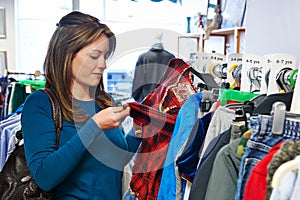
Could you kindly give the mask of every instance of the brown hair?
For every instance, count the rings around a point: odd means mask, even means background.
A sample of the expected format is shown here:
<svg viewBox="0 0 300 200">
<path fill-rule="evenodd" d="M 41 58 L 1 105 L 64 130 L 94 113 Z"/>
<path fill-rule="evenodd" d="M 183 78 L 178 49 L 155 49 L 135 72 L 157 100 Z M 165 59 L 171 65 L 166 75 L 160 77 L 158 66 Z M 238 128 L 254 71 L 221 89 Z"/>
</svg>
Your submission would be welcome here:
<svg viewBox="0 0 300 200">
<path fill-rule="evenodd" d="M 44 63 L 46 82 L 45 88 L 54 88 L 56 94 L 60 102 L 62 108 L 63 118 L 68 121 L 73 122 L 75 121 L 82 123 L 88 118 L 79 110 L 73 107 L 72 95 L 71 91 L 72 79 L 71 63 L 77 52 L 78 52 L 84 47 L 90 44 L 104 34 L 108 37 L 110 49 L 109 58 L 113 53 L 115 51 L 116 41 L 114 33 L 111 31 L 107 25 L 103 24 L 96 18 L 90 15 L 75 11 L 74 11 L 61 18 L 53 35 L 49 43 L 48 49 Z M 91 88 L 91 94 L 95 94 L 96 102 L 101 109 L 112 106 L 112 100 L 108 94 L 104 91 L 103 76 L 96 88 Z M 76 120 L 74 118 L 76 115 Z"/>
</svg>

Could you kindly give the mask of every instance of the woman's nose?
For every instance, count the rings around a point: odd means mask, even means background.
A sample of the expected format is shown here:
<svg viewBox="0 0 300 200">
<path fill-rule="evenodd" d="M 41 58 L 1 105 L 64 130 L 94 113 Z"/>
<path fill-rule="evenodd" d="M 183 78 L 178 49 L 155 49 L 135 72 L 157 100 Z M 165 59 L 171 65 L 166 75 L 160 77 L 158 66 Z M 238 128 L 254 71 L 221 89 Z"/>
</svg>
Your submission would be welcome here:
<svg viewBox="0 0 300 200">
<path fill-rule="evenodd" d="M 106 62 L 104 58 L 104 60 L 100 59 L 102 60 L 98 62 L 98 68 L 105 69 L 106 69 L 107 65 L 106 67 Z"/>
</svg>

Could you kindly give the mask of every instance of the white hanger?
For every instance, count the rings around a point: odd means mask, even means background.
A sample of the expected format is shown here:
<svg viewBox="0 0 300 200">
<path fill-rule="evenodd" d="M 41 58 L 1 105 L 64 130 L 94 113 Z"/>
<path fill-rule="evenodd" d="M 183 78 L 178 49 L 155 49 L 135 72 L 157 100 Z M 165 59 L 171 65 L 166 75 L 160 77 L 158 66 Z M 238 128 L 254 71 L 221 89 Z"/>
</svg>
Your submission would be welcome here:
<svg viewBox="0 0 300 200">
<path fill-rule="evenodd" d="M 278 169 L 275 172 L 272 179 L 272 183 L 271 184 L 273 188 L 278 188 L 281 182 L 281 181 L 285 175 L 289 172 L 296 170 L 298 170 L 299 166 L 299 161 L 297 159 L 293 159 L 293 160 L 288 161 L 280 165 Z"/>
</svg>

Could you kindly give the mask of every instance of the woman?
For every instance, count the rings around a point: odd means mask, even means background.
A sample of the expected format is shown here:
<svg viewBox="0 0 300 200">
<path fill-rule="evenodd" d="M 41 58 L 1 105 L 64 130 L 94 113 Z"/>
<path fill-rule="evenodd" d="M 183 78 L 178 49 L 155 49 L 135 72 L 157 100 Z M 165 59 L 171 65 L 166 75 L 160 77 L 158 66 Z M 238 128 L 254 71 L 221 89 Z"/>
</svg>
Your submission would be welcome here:
<svg viewBox="0 0 300 200">
<path fill-rule="evenodd" d="M 122 170 L 131 157 L 133 152 L 137 150 L 140 141 L 129 134 L 124 135 L 120 126 L 122 122 L 129 114 L 130 110 L 128 106 L 117 107 L 113 106 L 113 99 L 104 91 L 103 76 L 107 59 L 112 55 L 115 49 L 116 41 L 115 36 L 107 26 L 94 17 L 80 12 L 74 11 L 61 18 L 50 41 L 44 64 L 45 69 L 46 83 L 45 87 L 51 89 L 59 99 L 63 116 L 63 126 L 61 130 L 58 149 L 56 149 L 55 138 L 55 130 L 50 103 L 47 95 L 40 91 L 33 92 L 25 101 L 22 114 L 22 125 L 26 158 L 29 169 L 34 179 L 41 189 L 45 191 L 54 191 L 54 199 L 111 199 L 115 200 L 122 199 Z"/>
</svg>

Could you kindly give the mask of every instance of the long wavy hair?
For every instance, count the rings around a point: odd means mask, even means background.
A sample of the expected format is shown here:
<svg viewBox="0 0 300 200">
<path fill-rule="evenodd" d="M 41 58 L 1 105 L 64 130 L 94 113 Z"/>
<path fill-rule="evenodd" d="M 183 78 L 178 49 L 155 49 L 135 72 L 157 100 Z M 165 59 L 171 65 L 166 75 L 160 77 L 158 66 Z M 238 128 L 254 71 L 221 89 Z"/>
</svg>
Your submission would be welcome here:
<svg viewBox="0 0 300 200">
<path fill-rule="evenodd" d="M 116 44 L 116 39 L 114 34 L 107 25 L 102 23 L 96 18 L 90 15 L 75 11 L 74 11 L 61 18 L 53 35 L 49 43 L 48 49 L 44 63 L 44 66 L 46 81 L 45 87 L 54 89 L 56 95 L 60 102 L 64 119 L 71 122 L 83 123 L 87 120 L 87 116 L 73 105 L 71 87 L 73 82 L 71 64 L 75 56 L 81 49 L 97 40 L 103 34 L 107 36 L 109 40 L 109 49 L 110 49 L 108 57 L 111 57 L 115 50 Z M 91 94 L 95 94 L 95 101 L 101 109 L 112 106 L 112 98 L 104 91 L 103 76 L 96 87 L 91 87 L 90 90 Z"/>
</svg>

